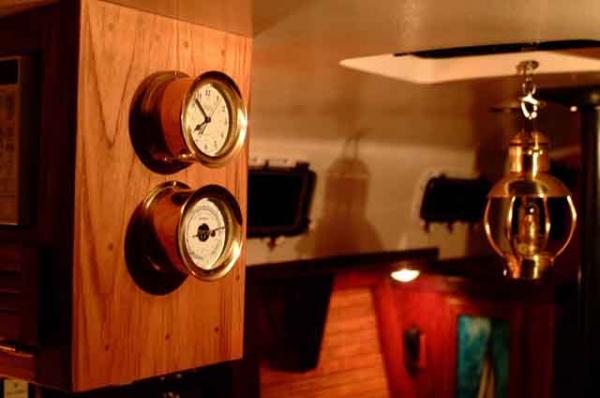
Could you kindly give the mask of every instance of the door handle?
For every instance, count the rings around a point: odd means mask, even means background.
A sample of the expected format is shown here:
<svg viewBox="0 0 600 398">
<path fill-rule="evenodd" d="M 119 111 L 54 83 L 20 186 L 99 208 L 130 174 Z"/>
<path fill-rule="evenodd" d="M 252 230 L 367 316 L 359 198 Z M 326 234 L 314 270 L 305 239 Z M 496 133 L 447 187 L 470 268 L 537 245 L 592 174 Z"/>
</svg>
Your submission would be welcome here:
<svg viewBox="0 0 600 398">
<path fill-rule="evenodd" d="M 426 368 L 427 364 L 427 348 L 426 335 L 415 326 L 404 331 L 404 346 L 406 365 L 411 373 L 415 373 Z"/>
</svg>

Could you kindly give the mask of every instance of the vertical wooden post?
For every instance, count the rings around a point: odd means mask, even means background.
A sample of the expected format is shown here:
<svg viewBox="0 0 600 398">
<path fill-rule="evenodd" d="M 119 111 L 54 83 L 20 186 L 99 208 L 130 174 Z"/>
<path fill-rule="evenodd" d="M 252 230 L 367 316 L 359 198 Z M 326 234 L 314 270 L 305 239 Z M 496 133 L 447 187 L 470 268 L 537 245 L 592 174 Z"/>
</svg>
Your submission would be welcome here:
<svg viewBox="0 0 600 398">
<path fill-rule="evenodd" d="M 579 371 L 578 383 L 570 383 L 573 391 L 569 392 L 571 396 L 600 396 L 600 385 L 598 381 L 600 377 L 600 94 L 600 86 L 590 86 L 586 87 L 571 87 L 558 89 L 542 90 L 541 98 L 569 106 L 577 106 L 581 115 L 581 140 L 583 181 L 582 192 L 582 202 L 579 217 L 581 236 L 581 259 L 579 281 L 578 342 L 558 341 L 557 344 L 568 344 L 579 352 L 574 357 L 580 360 L 576 365 Z M 561 374 L 555 374 L 556 378 L 560 378 Z"/>
<path fill-rule="evenodd" d="M 582 117 L 582 161 L 584 177 L 582 212 L 580 217 L 582 238 L 582 258 L 580 282 L 580 311 L 581 359 L 584 396 L 600 396 L 600 386 L 597 381 L 600 374 L 600 212 L 600 122 L 600 108 L 596 105 L 586 105 L 581 107 Z"/>
</svg>

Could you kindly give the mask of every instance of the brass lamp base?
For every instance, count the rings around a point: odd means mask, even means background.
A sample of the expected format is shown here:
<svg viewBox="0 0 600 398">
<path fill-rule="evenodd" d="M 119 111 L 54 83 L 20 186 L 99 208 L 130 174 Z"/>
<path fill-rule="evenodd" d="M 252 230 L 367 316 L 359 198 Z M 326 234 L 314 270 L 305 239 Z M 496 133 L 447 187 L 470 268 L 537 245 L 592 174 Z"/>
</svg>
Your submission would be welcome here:
<svg viewBox="0 0 600 398">
<path fill-rule="evenodd" d="M 532 258 L 526 258 L 518 259 L 514 257 L 511 257 L 507 259 L 505 270 L 504 272 L 505 276 L 514 279 L 526 279 L 531 280 L 540 279 L 548 268 L 552 266 L 553 260 L 550 256 L 542 255 L 538 255 Z"/>
</svg>

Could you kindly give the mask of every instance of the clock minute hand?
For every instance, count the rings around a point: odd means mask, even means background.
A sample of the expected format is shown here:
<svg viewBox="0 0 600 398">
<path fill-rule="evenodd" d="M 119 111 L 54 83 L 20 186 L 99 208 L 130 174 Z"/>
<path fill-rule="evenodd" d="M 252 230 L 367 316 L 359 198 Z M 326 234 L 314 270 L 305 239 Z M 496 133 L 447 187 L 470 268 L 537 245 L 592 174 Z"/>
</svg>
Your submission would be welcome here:
<svg viewBox="0 0 600 398">
<path fill-rule="evenodd" d="M 203 115 L 205 119 L 204 123 L 210 123 L 211 119 L 211 117 L 207 115 L 207 114 L 204 109 L 199 100 L 196 98 L 194 101 L 200 110 Z"/>
</svg>

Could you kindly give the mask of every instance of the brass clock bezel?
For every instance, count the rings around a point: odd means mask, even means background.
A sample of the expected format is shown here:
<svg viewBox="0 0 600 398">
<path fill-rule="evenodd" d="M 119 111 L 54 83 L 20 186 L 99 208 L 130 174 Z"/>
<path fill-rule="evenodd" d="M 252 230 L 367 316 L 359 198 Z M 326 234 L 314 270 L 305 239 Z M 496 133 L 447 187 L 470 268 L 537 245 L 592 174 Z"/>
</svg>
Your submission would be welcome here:
<svg viewBox="0 0 600 398">
<path fill-rule="evenodd" d="M 202 74 L 195 79 L 188 90 L 182 103 L 180 119 L 180 125 L 181 133 L 192 156 L 198 160 L 203 164 L 210 167 L 220 167 L 226 163 L 233 157 L 238 154 L 244 143 L 247 132 L 247 111 L 239 89 L 235 82 L 228 76 L 221 72 L 215 71 L 211 71 Z M 230 117 L 230 126 L 227 139 L 223 147 L 216 156 L 211 156 L 204 153 L 196 144 L 190 131 L 186 131 L 184 124 L 185 113 L 188 108 L 189 103 L 193 100 L 195 94 L 203 85 L 211 84 L 222 94 L 228 108 Z"/>
<path fill-rule="evenodd" d="M 245 143 L 248 122 L 247 111 L 239 89 L 233 79 L 221 72 L 212 71 L 201 74 L 195 79 L 182 72 L 175 71 L 155 72 L 142 81 L 133 97 L 130 109 L 129 120 L 130 139 L 136 153 L 144 165 L 153 171 L 162 174 L 173 174 L 189 166 L 196 161 L 207 167 L 216 168 L 223 166 L 239 153 Z M 190 132 L 185 129 L 184 121 L 188 107 L 198 89 L 207 84 L 212 84 L 223 96 L 230 115 L 230 125 L 225 144 L 216 156 L 210 156 L 197 147 Z"/>
<path fill-rule="evenodd" d="M 218 185 L 207 185 L 193 192 L 181 207 L 179 222 L 177 228 L 177 247 L 179 255 L 187 272 L 193 276 L 199 279 L 211 281 L 219 279 L 223 277 L 230 272 L 239 258 L 243 247 L 243 227 L 241 210 L 234 196 L 227 190 L 223 187 Z M 227 225 L 226 230 L 226 241 L 225 246 L 217 262 L 217 266 L 210 270 L 204 270 L 195 264 L 188 253 L 185 244 L 185 233 L 183 224 L 186 214 L 196 203 L 203 199 L 210 199 L 219 209 Z"/>
</svg>

